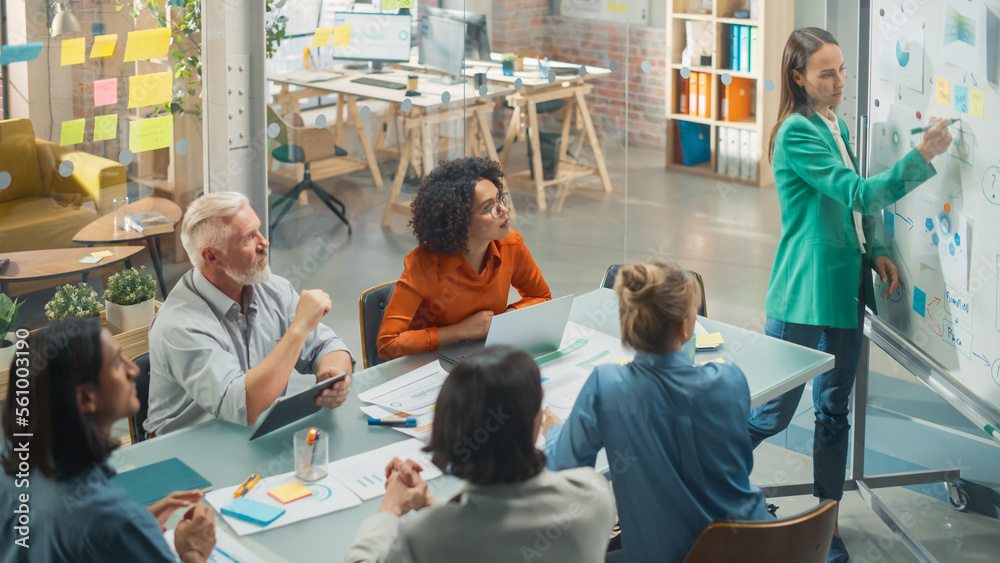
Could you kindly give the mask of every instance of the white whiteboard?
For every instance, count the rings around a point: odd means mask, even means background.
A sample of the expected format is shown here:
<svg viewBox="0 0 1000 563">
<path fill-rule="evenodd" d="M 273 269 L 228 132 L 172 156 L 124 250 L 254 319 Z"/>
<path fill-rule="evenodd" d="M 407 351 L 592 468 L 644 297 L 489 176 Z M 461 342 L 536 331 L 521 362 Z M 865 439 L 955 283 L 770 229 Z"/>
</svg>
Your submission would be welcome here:
<svg viewBox="0 0 1000 563">
<path fill-rule="evenodd" d="M 901 273 L 901 290 L 886 300 L 880 298 L 885 289 L 876 288 L 879 317 L 944 367 L 948 376 L 968 390 L 970 395 L 1000 410 L 1000 221 L 1000 87 L 998 83 L 1000 0 L 876 0 L 872 1 L 868 151 L 869 176 L 884 170 L 918 143 L 921 135 L 910 135 L 909 128 L 927 124 L 928 117 L 962 118 L 950 128 L 955 143 L 949 151 L 933 160 L 938 175 L 884 211 L 879 236 Z M 948 99 L 948 106 L 939 103 L 939 89 Z"/>
</svg>

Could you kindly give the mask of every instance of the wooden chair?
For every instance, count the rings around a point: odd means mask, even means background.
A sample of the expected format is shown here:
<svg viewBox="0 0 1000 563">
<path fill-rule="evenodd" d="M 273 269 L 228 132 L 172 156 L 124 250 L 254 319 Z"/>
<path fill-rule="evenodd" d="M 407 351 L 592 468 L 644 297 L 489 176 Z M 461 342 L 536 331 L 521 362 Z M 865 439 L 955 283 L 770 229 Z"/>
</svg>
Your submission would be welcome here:
<svg viewBox="0 0 1000 563">
<path fill-rule="evenodd" d="M 384 312 L 393 292 L 396 282 L 392 281 L 370 288 L 362 293 L 359 300 L 359 314 L 362 343 L 362 352 L 365 369 L 380 364 L 386 361 L 379 357 L 377 347 L 377 338 Z"/>
<path fill-rule="evenodd" d="M 128 417 L 129 431 L 133 445 L 147 440 L 143 424 L 147 417 L 149 402 L 150 370 L 149 352 L 145 352 L 131 360 L 139 366 L 139 373 L 135 379 L 137 394 L 140 404 L 139 410 L 134 414 Z"/>
<path fill-rule="evenodd" d="M 607 268 L 603 279 L 599 287 L 604 288 L 613 289 L 614 283 L 618 272 L 622 265 L 620 264 L 613 264 Z M 705 294 L 704 284 L 702 276 L 698 273 L 692 270 L 688 270 L 696 279 L 700 287 L 701 295 L 701 303 L 698 310 L 698 315 L 707 317 L 707 304 Z"/>
<path fill-rule="evenodd" d="M 709 525 L 700 535 L 686 557 L 683 563 L 724 563 L 729 562 L 752 563 L 770 563 L 776 561 L 786 561 L 800 563 L 825 563 L 837 521 L 838 505 L 837 501 L 827 500 L 814 509 L 787 519 L 767 522 L 716 522 Z"/>
</svg>

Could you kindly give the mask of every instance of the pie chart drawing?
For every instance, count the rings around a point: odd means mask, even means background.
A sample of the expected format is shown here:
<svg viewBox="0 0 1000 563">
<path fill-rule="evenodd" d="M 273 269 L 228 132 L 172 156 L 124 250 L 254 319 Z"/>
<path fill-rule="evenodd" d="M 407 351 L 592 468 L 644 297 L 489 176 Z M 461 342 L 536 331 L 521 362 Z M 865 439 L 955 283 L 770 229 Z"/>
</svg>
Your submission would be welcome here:
<svg viewBox="0 0 1000 563">
<path fill-rule="evenodd" d="M 906 67 L 910 58 L 910 46 L 908 40 L 905 38 L 900 38 L 896 44 L 896 57 L 900 67 Z"/>
</svg>

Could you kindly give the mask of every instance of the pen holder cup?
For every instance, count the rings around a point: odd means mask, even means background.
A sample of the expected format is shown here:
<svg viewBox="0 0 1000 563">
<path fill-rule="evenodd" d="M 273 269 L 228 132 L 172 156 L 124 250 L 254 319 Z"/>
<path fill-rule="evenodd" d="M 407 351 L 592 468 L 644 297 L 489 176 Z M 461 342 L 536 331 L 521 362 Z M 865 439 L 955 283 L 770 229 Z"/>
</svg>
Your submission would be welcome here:
<svg viewBox="0 0 1000 563">
<path fill-rule="evenodd" d="M 515 61 L 511 60 L 502 61 L 502 71 L 504 76 L 513 76 L 515 71 Z"/>
<path fill-rule="evenodd" d="M 294 434 L 293 440 L 295 461 L 295 472 L 297 477 L 304 481 L 316 481 L 328 476 L 328 440 L 326 434 L 321 432 L 314 445 L 310 447 L 307 442 L 308 428 Z"/>
</svg>

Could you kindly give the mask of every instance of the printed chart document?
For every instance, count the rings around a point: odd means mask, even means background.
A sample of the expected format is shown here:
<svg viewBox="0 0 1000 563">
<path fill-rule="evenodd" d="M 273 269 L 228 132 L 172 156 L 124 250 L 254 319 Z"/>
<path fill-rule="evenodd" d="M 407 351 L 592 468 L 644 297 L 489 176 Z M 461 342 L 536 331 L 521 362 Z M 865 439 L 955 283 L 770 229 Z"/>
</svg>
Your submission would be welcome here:
<svg viewBox="0 0 1000 563">
<path fill-rule="evenodd" d="M 559 350 L 535 359 L 540 368 L 544 392 L 543 406 L 551 407 L 554 413 L 564 419 L 568 416 L 584 384 L 595 367 L 602 364 L 629 362 L 634 356 L 634 352 L 625 350 L 618 338 L 585 327 L 571 321 L 567 326 L 566 335 Z"/>
<path fill-rule="evenodd" d="M 361 502 L 358 497 L 331 475 L 317 481 L 302 483 L 311 491 L 312 495 L 284 505 L 266 493 L 270 490 L 280 486 L 299 481 L 293 472 L 262 479 L 245 497 L 249 499 L 272 506 L 284 509 L 285 513 L 272 523 L 266 526 L 262 526 L 225 515 L 221 515 L 237 534 L 242 536 L 282 526 L 317 516 L 359 505 Z M 233 493 L 241 485 L 237 484 L 205 494 L 205 498 L 217 511 L 234 501 Z"/>
<path fill-rule="evenodd" d="M 330 463 L 330 476 L 338 480 L 363 500 L 375 498 L 385 493 L 385 467 L 394 458 L 405 460 L 410 459 L 419 464 L 424 470 L 419 474 L 426 482 L 442 475 L 441 471 L 431 463 L 430 455 L 420 450 L 426 445 L 418 439 L 410 439 Z"/>
<path fill-rule="evenodd" d="M 220 528 L 216 526 L 216 545 L 207 560 L 211 563 L 265 563 L 262 559 L 240 544 Z M 176 556 L 175 541 L 175 530 L 171 529 L 164 533 L 164 537 L 172 553 Z"/>
<path fill-rule="evenodd" d="M 375 404 L 393 412 L 402 412 L 414 415 L 425 414 L 434 404 L 441 387 L 448 374 L 437 360 L 358 395 L 361 401 Z"/>
<path fill-rule="evenodd" d="M 417 423 L 416 427 L 392 427 L 392 429 L 405 435 L 420 439 L 425 442 L 429 441 L 433 425 L 434 415 L 433 411 L 431 411 L 416 417 Z M 371 418 L 407 418 L 410 414 L 397 411 L 392 411 L 376 405 L 369 405 L 361 407 L 361 411 Z"/>
</svg>

